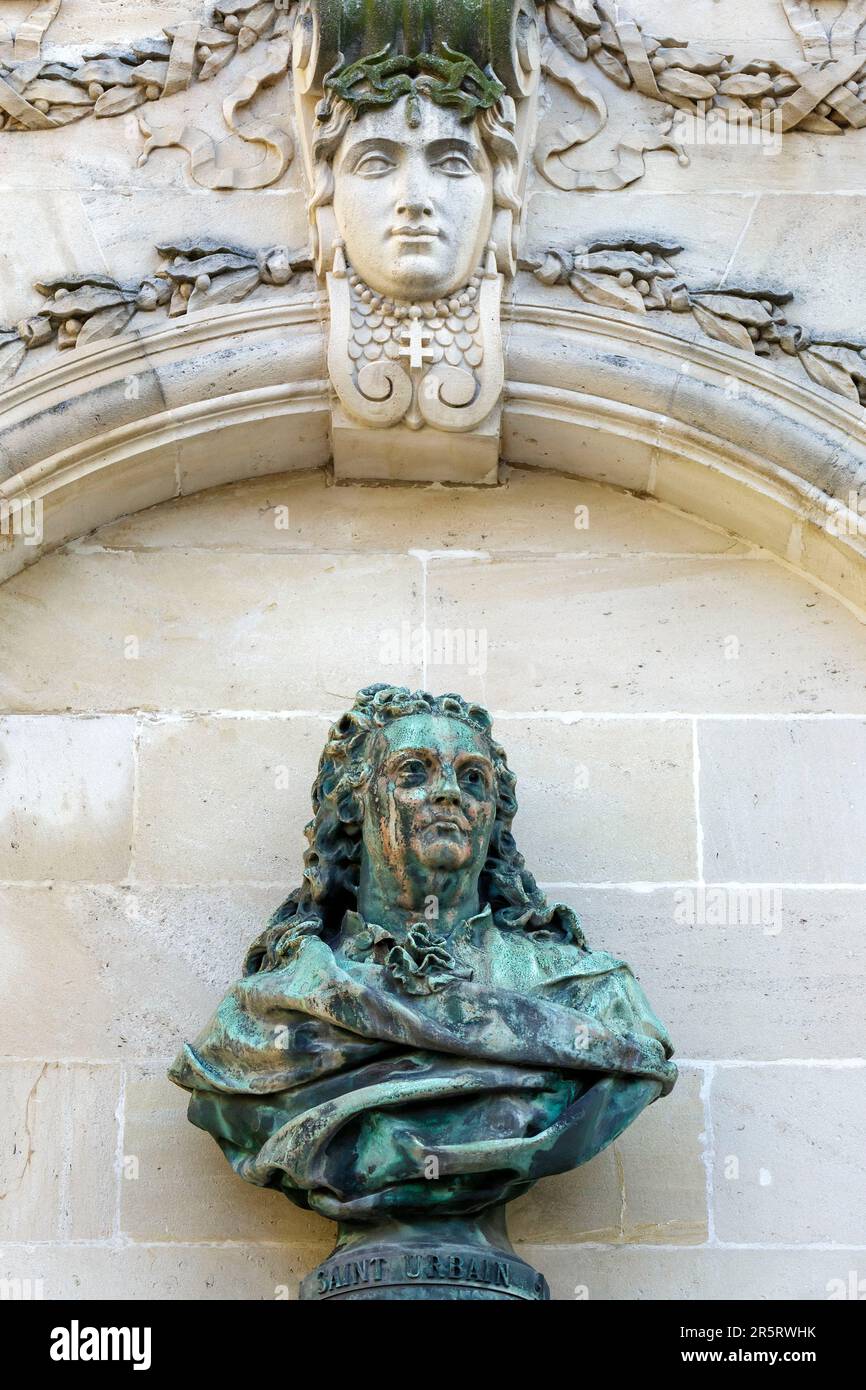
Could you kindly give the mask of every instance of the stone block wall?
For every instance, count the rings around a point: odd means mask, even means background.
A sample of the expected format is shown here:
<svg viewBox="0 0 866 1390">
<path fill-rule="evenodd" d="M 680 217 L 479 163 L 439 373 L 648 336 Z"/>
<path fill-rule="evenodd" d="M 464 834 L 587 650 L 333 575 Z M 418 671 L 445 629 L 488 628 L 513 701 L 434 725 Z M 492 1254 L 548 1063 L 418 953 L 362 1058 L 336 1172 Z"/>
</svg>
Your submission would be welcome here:
<svg viewBox="0 0 866 1390">
<path fill-rule="evenodd" d="M 267 477 L 166 504 L 82 537 L 0 587 L 0 1114 L 0 1296 L 284 1299 L 330 1247 L 331 1225 L 234 1178 L 212 1141 L 185 1123 L 185 1097 L 164 1079 L 180 1040 L 194 1034 L 238 970 L 244 947 L 298 877 L 310 786 L 327 728 L 360 686 L 378 678 L 456 690 L 489 704 L 519 779 L 518 841 L 539 881 L 581 913 L 589 940 L 629 959 L 673 1035 L 682 1073 L 675 1091 L 584 1170 L 544 1182 L 510 1209 L 512 1237 L 562 1299 L 839 1298 L 866 1289 L 865 855 L 866 650 L 858 618 L 793 570 L 727 532 L 731 501 L 708 469 L 700 524 L 675 510 L 696 500 L 679 460 L 646 446 L 647 466 L 627 472 L 619 440 L 598 430 L 590 445 L 629 489 L 654 485 L 668 506 L 572 479 L 512 467 L 499 490 L 329 486 L 324 474 Z M 690 144 L 688 167 L 662 151 L 648 156 L 643 177 L 620 192 L 563 193 L 530 170 L 517 298 L 582 309 L 569 286 L 541 287 L 528 265 L 549 247 L 581 248 L 596 239 L 657 238 L 682 244 L 674 264 L 691 287 L 791 291 L 791 318 L 821 336 L 862 338 L 866 129 L 833 136 L 794 131 L 777 144 Z M 157 150 L 143 167 L 137 121 L 124 117 L 0 135 L 0 328 L 43 307 L 34 282 L 94 272 L 136 284 L 161 265 L 156 246 L 194 237 L 302 249 L 308 236 L 300 157 L 268 188 L 210 192 L 196 182 L 183 149 Z M 751 60 L 801 57 L 779 0 L 625 0 L 645 28 Z M 42 47 L 50 59 L 157 35 L 163 27 L 212 15 L 211 0 L 64 0 Z M 220 108 L 246 70 L 240 57 L 212 81 L 166 99 L 161 110 L 228 142 Z M 586 68 L 608 105 L 605 131 L 569 157 L 581 169 L 609 164 L 637 121 L 635 99 Z M 540 114 L 546 132 L 581 115 L 564 86 L 547 84 Z M 288 422 L 251 424 L 245 448 L 285 427 L 287 468 L 309 457 Z M 543 429 L 508 425 L 508 458 L 544 455 Z M 283 114 L 292 98 L 285 81 L 256 97 L 257 117 Z M 797 359 L 774 358 L 785 402 L 805 379 Z M 15 437 L 0 477 L 38 456 L 38 440 Z M 270 304 L 311 290 L 310 276 L 252 292 Z M 778 516 L 753 491 L 752 516 L 777 550 Z M 21 381 L 60 360 L 54 343 L 27 354 Z M 703 341 L 690 315 L 666 316 L 666 333 Z M 34 0 L 4 0 L 0 17 L 15 31 Z M 165 372 L 153 372 L 154 408 L 177 404 Z M 686 361 L 678 389 L 715 409 Z M 177 456 L 183 486 L 199 486 L 195 455 Z M 842 0 L 814 0 L 814 12 L 831 24 Z M 222 446 L 220 479 L 238 476 L 232 447 Z M 219 445 L 200 444 L 209 481 Z M 143 359 L 152 325 L 136 320 Z"/>
<path fill-rule="evenodd" d="M 212 1141 L 185 1122 L 185 1097 L 164 1076 L 181 1039 L 194 1035 L 238 970 L 244 948 L 299 875 L 310 784 L 329 723 L 371 679 L 394 679 L 484 699 L 518 776 L 517 841 L 545 889 L 580 911 L 589 940 L 629 960 L 673 1034 L 682 1072 L 675 1091 L 583 1170 L 544 1182 L 510 1208 L 514 1242 L 549 1278 L 556 1298 L 827 1297 L 866 1275 L 864 976 L 866 972 L 863 753 L 866 736 L 866 658 L 860 622 L 831 598 L 761 551 L 659 504 L 576 480 L 512 468 L 500 489 L 331 487 L 323 474 L 263 478 L 164 505 L 82 537 L 0 588 L 0 945 L 6 978 L 0 1021 L 0 1108 L 8 1122 L 0 1158 L 0 1277 L 33 1283 L 46 1297 L 285 1298 L 329 1248 L 331 1225 L 235 1178 Z"/>
</svg>

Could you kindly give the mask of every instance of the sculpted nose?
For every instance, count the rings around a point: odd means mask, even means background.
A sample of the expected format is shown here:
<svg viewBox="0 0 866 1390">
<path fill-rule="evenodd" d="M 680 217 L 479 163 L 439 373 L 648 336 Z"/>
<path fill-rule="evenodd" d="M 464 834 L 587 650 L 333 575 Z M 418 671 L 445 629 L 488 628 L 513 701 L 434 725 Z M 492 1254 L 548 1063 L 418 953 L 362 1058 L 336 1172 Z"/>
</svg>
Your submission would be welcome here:
<svg viewBox="0 0 866 1390">
<path fill-rule="evenodd" d="M 404 171 L 402 185 L 398 191 L 395 211 L 398 217 L 416 220 L 433 215 L 432 201 L 429 191 L 429 182 L 426 169 L 410 161 Z"/>
<path fill-rule="evenodd" d="M 406 192 L 399 200 L 396 207 L 396 212 L 399 217 L 403 217 L 413 220 L 432 217 L 433 210 L 430 200 L 425 195 L 423 190 L 418 190 L 414 192 Z"/>
<path fill-rule="evenodd" d="M 436 804 L 459 804 L 461 799 L 460 789 L 453 769 L 443 770 L 433 790 L 433 799 Z"/>
</svg>

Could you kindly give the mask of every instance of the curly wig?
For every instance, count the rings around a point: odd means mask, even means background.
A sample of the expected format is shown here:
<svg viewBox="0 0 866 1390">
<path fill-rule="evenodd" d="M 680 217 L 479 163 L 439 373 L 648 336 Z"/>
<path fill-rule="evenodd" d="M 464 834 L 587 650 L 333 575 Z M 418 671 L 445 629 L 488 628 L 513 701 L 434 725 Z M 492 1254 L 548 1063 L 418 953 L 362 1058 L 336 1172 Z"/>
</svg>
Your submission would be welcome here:
<svg viewBox="0 0 866 1390">
<path fill-rule="evenodd" d="M 493 739 L 491 717 L 485 709 L 454 694 L 437 695 L 379 683 L 359 690 L 352 708 L 331 727 L 312 790 L 313 817 L 304 831 L 309 846 L 304 855 L 303 883 L 281 904 L 248 952 L 244 967 L 246 975 L 275 967 L 301 935 L 320 934 L 327 940 L 336 937 L 346 910 L 356 910 L 362 846 L 363 793 L 372 768 L 368 745 L 377 731 L 396 719 L 419 714 L 438 715 L 460 721 L 484 736 L 496 775 L 496 814 L 486 861 L 479 880 L 481 906 L 490 908 L 495 923 L 501 928 L 551 932 L 586 946 L 576 915 L 561 904 L 549 905 L 526 867 L 510 830 L 517 808 L 515 776 L 508 767 L 504 749 Z"/>
</svg>

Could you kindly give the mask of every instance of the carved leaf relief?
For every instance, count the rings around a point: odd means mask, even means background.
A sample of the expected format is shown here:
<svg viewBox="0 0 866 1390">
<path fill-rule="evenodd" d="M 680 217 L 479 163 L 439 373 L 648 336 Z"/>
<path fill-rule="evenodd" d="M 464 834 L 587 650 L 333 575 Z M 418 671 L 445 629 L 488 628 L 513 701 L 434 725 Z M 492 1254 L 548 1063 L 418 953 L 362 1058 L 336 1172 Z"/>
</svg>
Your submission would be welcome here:
<svg viewBox="0 0 866 1390">
<path fill-rule="evenodd" d="M 295 272 L 312 267 L 306 251 L 293 253 L 283 246 L 254 252 L 212 241 L 185 241 L 156 248 L 166 264 L 134 285 L 125 285 L 103 274 L 68 276 L 34 285 L 46 302 L 37 313 L 13 327 L 0 330 L 0 385 L 12 379 L 29 351 L 54 342 L 59 349 L 82 347 L 120 335 L 129 327 L 136 315 L 167 307 L 169 318 L 243 299 L 260 285 L 285 286 Z"/>
<path fill-rule="evenodd" d="M 611 244 L 596 243 L 583 252 L 549 248 L 540 260 L 523 262 L 544 285 L 568 284 L 583 301 L 631 312 L 655 310 L 689 314 L 708 337 L 729 347 L 767 358 L 779 352 L 797 359 L 813 381 L 824 388 L 855 403 L 866 404 L 866 345 L 848 340 L 818 340 L 800 325 L 790 322 L 784 310 L 792 297 L 791 293 L 761 289 L 689 289 L 669 261 L 683 249 L 673 243 L 626 240 Z"/>
<path fill-rule="evenodd" d="M 546 34 L 544 69 L 549 77 L 570 88 L 580 105 L 594 107 L 599 116 L 596 122 L 568 123 L 554 137 L 542 131 L 539 169 L 554 186 L 568 190 L 618 189 L 642 176 L 644 152 L 672 148 L 685 163 L 684 152 L 673 137 L 666 144 L 658 134 L 676 135 L 678 112 L 702 119 L 711 114 L 725 120 L 751 120 L 779 134 L 798 128 L 814 133 L 833 134 L 866 126 L 866 0 L 851 0 L 828 28 L 817 18 L 811 5 L 783 0 L 791 28 L 802 44 L 805 59 L 786 62 L 759 56 L 744 63 L 735 62 L 733 55 L 708 50 L 686 39 L 653 37 L 621 5 L 599 0 L 578 4 L 565 0 L 550 0 L 544 7 Z M 587 143 L 608 122 L 604 98 L 580 72 L 592 68 L 618 86 L 660 103 L 648 108 L 618 149 L 614 169 L 572 171 L 561 160 L 578 145 Z"/>
</svg>

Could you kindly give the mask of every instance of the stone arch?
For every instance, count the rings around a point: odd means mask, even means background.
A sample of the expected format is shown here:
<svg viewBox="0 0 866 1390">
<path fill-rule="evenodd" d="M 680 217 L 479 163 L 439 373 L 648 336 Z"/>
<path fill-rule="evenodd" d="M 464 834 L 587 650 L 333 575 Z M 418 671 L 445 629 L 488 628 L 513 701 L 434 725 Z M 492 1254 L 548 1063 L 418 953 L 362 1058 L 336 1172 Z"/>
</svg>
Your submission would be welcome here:
<svg viewBox="0 0 866 1390">
<path fill-rule="evenodd" d="M 838 596 L 859 613 L 866 609 L 866 524 L 855 504 L 866 469 L 866 428 L 862 410 L 819 388 L 791 379 L 736 350 L 692 341 L 619 315 L 518 302 L 506 313 L 506 395 L 502 441 L 502 460 L 561 471 L 654 498 L 757 543 Z M 266 474 L 328 465 L 330 404 L 320 300 L 313 294 L 285 303 L 187 315 L 181 323 L 73 353 L 4 392 L 0 420 L 0 501 L 9 513 L 26 502 L 42 502 L 44 537 L 38 546 L 15 534 L 0 551 L 0 578 L 8 577 L 47 551 L 108 521 L 182 494 Z"/>
</svg>

